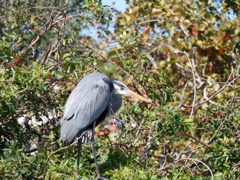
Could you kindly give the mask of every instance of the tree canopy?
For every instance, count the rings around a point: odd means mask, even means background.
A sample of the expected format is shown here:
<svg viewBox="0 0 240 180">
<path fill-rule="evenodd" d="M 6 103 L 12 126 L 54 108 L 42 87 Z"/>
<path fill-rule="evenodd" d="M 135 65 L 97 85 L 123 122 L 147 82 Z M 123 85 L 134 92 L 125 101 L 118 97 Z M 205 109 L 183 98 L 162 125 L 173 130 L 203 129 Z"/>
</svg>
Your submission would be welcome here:
<svg viewBox="0 0 240 180">
<path fill-rule="evenodd" d="M 235 179 L 240 176 L 240 134 L 239 130 L 240 116 L 240 51 L 239 3 L 233 0 L 168 0 L 141 0 L 125 1 L 130 6 L 122 13 L 95 0 L 27 1 L 0 1 L 0 141 L 0 178 L 5 179 L 75 179 L 75 167 L 77 151 L 76 143 L 65 148 L 59 138 L 60 121 L 67 97 L 76 85 L 85 75 L 95 71 L 104 72 L 109 78 L 121 81 L 140 94 L 153 100 L 151 105 L 136 101 L 132 99 L 124 101 L 122 109 L 113 117 L 125 125 L 114 125 L 112 117 L 106 126 L 100 126 L 97 131 L 96 146 L 100 168 L 103 176 L 110 179 Z M 89 155 L 91 151 L 88 144 L 84 144 L 81 160 L 80 175 L 89 179 L 96 177 L 93 158 Z M 97 30 L 97 35 L 83 33 L 93 28 Z"/>
</svg>

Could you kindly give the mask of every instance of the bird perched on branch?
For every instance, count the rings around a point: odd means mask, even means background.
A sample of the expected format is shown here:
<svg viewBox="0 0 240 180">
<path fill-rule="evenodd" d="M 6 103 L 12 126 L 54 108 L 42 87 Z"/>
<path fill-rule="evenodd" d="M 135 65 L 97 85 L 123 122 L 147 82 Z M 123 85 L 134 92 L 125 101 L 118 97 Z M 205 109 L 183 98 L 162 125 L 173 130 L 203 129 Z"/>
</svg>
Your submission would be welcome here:
<svg viewBox="0 0 240 180">
<path fill-rule="evenodd" d="M 94 72 L 84 77 L 78 84 L 69 96 L 65 105 L 64 113 L 63 117 L 61 121 L 61 138 L 65 145 L 72 143 L 76 137 L 81 135 L 88 130 L 91 130 L 91 144 L 95 162 L 96 165 L 97 177 L 96 179 L 104 179 L 101 175 L 99 169 L 96 157 L 94 143 L 94 130 L 97 125 L 103 121 L 108 116 L 110 116 L 117 112 L 121 106 L 122 102 L 122 95 L 131 96 L 139 99 L 146 102 L 151 103 L 152 101 L 139 95 L 135 93 L 129 89 L 123 84 L 121 82 L 112 80 L 103 74 L 98 72 Z M 79 162 L 81 147 L 83 140 L 81 136 L 78 141 L 78 153 L 77 166 L 76 170 L 77 178 L 80 178 L 79 173 Z"/>
</svg>

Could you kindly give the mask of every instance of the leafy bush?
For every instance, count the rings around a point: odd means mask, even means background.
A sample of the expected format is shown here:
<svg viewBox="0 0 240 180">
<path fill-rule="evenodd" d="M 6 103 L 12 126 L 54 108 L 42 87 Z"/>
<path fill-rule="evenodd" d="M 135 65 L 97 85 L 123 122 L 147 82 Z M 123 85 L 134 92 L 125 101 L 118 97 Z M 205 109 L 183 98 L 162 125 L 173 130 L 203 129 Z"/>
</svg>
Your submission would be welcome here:
<svg viewBox="0 0 240 180">
<path fill-rule="evenodd" d="M 129 6 L 124 13 L 117 12 L 115 9 L 103 6 L 96 1 L 71 1 L 67 4 L 63 1 L 27 1 L 3 1 L 0 13 L 0 113 L 0 179 L 75 179 L 77 148 L 75 144 L 64 148 L 59 138 L 59 128 L 65 101 L 70 93 L 83 76 L 94 71 L 103 72 L 112 79 L 120 80 L 136 92 L 153 100 L 152 105 L 126 98 L 120 111 L 113 117 L 125 125 L 115 127 L 116 131 L 111 131 L 109 126 L 101 125 L 96 130 L 96 146 L 99 165 L 103 176 L 110 179 L 237 179 L 240 175 L 239 121 L 240 117 L 239 86 L 240 82 L 239 45 L 239 13 L 237 4 L 232 1 L 183 1 L 179 0 L 165 1 L 127 1 Z M 81 176 L 88 178 L 95 178 L 95 165 L 89 144 L 83 144 L 80 169 Z M 97 37 L 93 38 L 82 34 L 85 29 L 97 28 Z M 115 18 L 114 32 L 108 30 L 114 16 Z"/>
</svg>

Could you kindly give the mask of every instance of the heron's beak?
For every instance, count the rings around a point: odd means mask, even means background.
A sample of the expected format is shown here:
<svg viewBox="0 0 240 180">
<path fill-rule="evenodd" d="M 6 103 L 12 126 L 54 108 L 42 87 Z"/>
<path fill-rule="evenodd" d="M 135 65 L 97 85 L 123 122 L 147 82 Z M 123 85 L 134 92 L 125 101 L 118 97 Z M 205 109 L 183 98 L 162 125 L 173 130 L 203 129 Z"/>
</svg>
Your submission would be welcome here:
<svg viewBox="0 0 240 180">
<path fill-rule="evenodd" d="M 132 97 L 134 97 L 142 101 L 149 102 L 147 103 L 152 103 L 152 100 L 150 99 L 144 98 L 146 97 L 141 96 L 134 92 L 129 89 L 128 89 L 124 92 L 127 92 L 125 93 Z"/>
</svg>

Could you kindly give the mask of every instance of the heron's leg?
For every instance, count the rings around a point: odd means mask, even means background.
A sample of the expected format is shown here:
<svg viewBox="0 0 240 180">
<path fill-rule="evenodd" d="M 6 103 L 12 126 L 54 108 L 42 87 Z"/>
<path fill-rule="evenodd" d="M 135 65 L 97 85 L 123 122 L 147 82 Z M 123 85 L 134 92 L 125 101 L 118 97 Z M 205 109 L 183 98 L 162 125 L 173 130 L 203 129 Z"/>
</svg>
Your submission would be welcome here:
<svg viewBox="0 0 240 180">
<path fill-rule="evenodd" d="M 92 130 L 92 134 L 91 141 L 92 149 L 94 157 L 96 168 L 97 174 L 97 178 L 95 179 L 104 179 L 103 176 L 102 178 L 99 170 L 99 167 L 97 161 L 95 150 L 94 141 L 94 130 L 96 125 L 96 121 L 94 121 Z"/>
<path fill-rule="evenodd" d="M 82 138 L 79 138 L 78 143 L 78 153 L 77 162 L 76 173 L 77 179 L 81 179 L 80 175 L 79 174 L 79 164 L 81 152 L 82 140 Z"/>
</svg>

